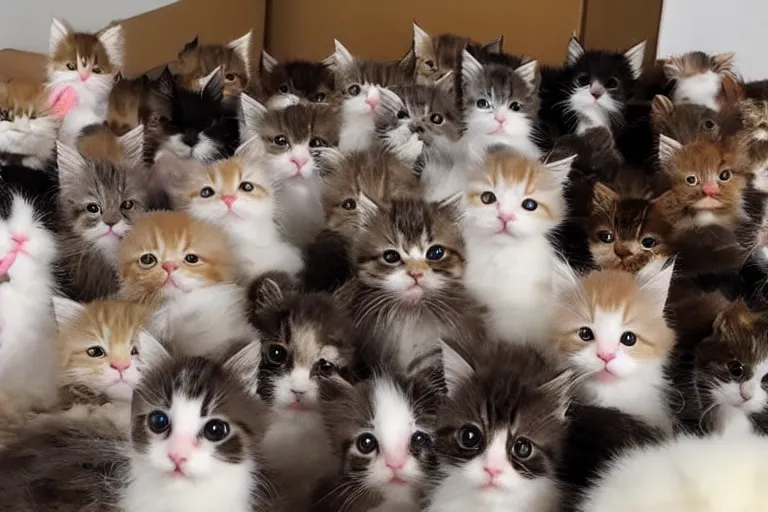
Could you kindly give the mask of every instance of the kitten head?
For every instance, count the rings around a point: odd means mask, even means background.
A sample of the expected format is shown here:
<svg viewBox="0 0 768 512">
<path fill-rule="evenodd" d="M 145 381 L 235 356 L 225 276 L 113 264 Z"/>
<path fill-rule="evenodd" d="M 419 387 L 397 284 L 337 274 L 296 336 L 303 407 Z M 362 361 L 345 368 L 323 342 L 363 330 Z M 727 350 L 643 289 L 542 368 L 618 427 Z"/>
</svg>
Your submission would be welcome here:
<svg viewBox="0 0 768 512">
<path fill-rule="evenodd" d="M 739 108 L 743 125 L 739 135 L 739 140 L 741 144 L 745 149 L 748 157 L 752 163 L 763 169 L 768 165 L 768 101 L 762 100 L 747 99 L 740 103 Z"/>
<path fill-rule="evenodd" d="M 388 207 L 378 209 L 371 214 L 362 231 L 355 240 L 355 254 L 358 266 L 358 277 L 364 285 L 379 290 L 387 295 L 390 302 L 414 306 L 439 295 L 461 281 L 464 269 L 465 253 L 464 242 L 456 223 L 457 217 L 455 205 L 448 203 L 428 203 L 419 199 L 394 199 Z"/>
<path fill-rule="evenodd" d="M 261 64 L 261 76 L 263 91 L 267 99 L 267 106 L 271 108 L 287 103 L 288 104 L 294 103 L 296 98 L 315 103 L 325 102 L 332 97 L 334 90 L 334 76 L 327 62 L 312 62 L 299 60 L 280 62 L 263 50 Z"/>
<path fill-rule="evenodd" d="M 228 98 L 237 97 L 248 85 L 251 75 L 251 58 L 250 45 L 252 32 L 248 33 L 226 44 L 220 45 L 216 44 L 204 45 L 199 44 L 198 37 L 187 43 L 179 54 L 176 64 L 180 82 L 183 87 L 192 90 L 199 90 L 205 87 L 206 77 L 217 69 L 223 83 L 223 97 Z"/>
<path fill-rule="evenodd" d="M 643 198 L 624 198 L 605 185 L 598 182 L 594 187 L 587 227 L 591 254 L 596 263 L 603 269 L 616 269 L 637 272 L 653 259 L 660 257 L 666 259 L 671 252 L 667 242 L 672 233 L 672 228 L 659 208 L 653 201 Z"/>
<path fill-rule="evenodd" d="M 109 98 L 107 117 L 107 124 L 111 132 L 118 136 L 122 136 L 147 121 L 149 116 L 148 107 L 148 102 L 151 90 L 151 83 L 146 75 L 133 79 L 126 79 L 118 74 Z"/>
<path fill-rule="evenodd" d="M 78 94 L 80 102 L 91 100 L 94 96 L 106 98 L 112 88 L 114 77 L 122 68 L 124 61 L 124 33 L 120 24 L 111 25 L 96 34 L 75 33 L 65 21 L 54 18 L 51 23 L 50 30 L 48 74 L 49 85 L 63 91 L 63 87 L 73 87 Z"/>
<path fill-rule="evenodd" d="M 675 103 L 694 103 L 716 110 L 720 109 L 717 99 L 721 91 L 722 75 L 732 73 L 733 69 L 734 53 L 726 53 L 709 55 L 699 51 L 693 51 L 680 56 L 668 57 L 664 63 L 664 73 L 668 80 L 675 82 L 672 98 Z"/>
<path fill-rule="evenodd" d="M 250 289 L 250 297 L 253 304 L 250 316 L 251 322 L 259 333 L 262 345 L 262 358 L 259 381 L 259 394 L 277 413 L 304 416 L 307 412 L 318 411 L 319 402 L 319 379 L 347 371 L 353 357 L 353 329 L 351 320 L 341 306 L 329 295 L 296 292 L 284 276 L 268 274 L 257 279 Z"/>
<path fill-rule="evenodd" d="M 677 140 L 683 144 L 689 143 L 699 138 L 715 141 L 720 140 L 728 128 L 727 124 L 717 112 L 707 107 L 691 103 L 675 104 L 667 97 L 662 95 L 658 95 L 653 98 L 651 109 L 651 119 L 654 129 L 658 133 Z"/>
<path fill-rule="evenodd" d="M 464 220 L 464 232 L 468 238 L 492 239 L 500 243 L 518 238 L 546 235 L 563 221 L 566 215 L 566 204 L 564 196 L 564 189 L 574 157 L 543 164 L 505 150 L 494 150 L 487 155 L 481 169 L 471 178 L 466 191 L 466 214 Z"/>
<path fill-rule="evenodd" d="M 661 259 L 654 259 L 635 274 L 616 270 L 593 272 L 580 279 L 567 268 L 560 269 L 562 285 L 560 292 L 556 347 L 574 369 L 588 377 L 593 386 L 608 387 L 615 383 L 635 379 L 639 382 L 660 371 L 667 359 L 675 343 L 675 333 L 666 323 L 664 309 L 674 268 Z"/>
<path fill-rule="evenodd" d="M 140 304 L 110 300 L 81 304 L 62 297 L 54 297 L 54 308 L 58 331 L 58 346 L 60 357 L 60 386 L 82 388 L 96 395 L 104 395 L 113 400 L 130 400 L 134 388 L 138 382 L 143 349 L 149 345 L 158 343 L 144 329 L 148 314 L 146 307 Z"/>
<path fill-rule="evenodd" d="M 47 95 L 41 85 L 19 81 L 0 83 L 0 165 L 20 164 L 25 167 L 43 170 L 53 157 L 59 122 L 48 114 Z"/>
<path fill-rule="evenodd" d="M 125 160 L 120 163 L 113 163 L 106 160 L 87 161 L 75 150 L 58 141 L 57 154 L 61 190 L 59 204 L 63 222 L 86 246 L 98 249 L 109 261 L 116 261 L 119 243 L 131 229 L 136 220 L 147 208 L 146 188 L 148 173 L 141 163 L 141 143 L 126 148 Z"/>
<path fill-rule="evenodd" d="M 496 510 L 549 510 L 558 499 L 555 475 L 567 433 L 565 414 L 573 381 L 572 373 L 559 371 L 555 362 L 543 353 L 530 347 L 501 344 L 489 346 L 473 358 L 447 347 L 442 350 L 448 393 L 447 402 L 441 407 L 438 419 L 436 446 L 439 457 L 439 470 L 430 510 L 441 510 L 453 501 Z"/>
<path fill-rule="evenodd" d="M 468 52 L 464 51 L 462 58 L 461 78 L 462 90 L 462 110 L 465 126 L 466 136 L 477 141 L 483 148 L 493 144 L 505 144 L 530 153 L 528 146 L 532 142 L 539 109 L 539 90 L 541 78 L 537 60 L 531 61 L 516 68 L 497 63 L 482 64 Z"/>
<path fill-rule="evenodd" d="M 411 164 L 415 163 L 425 147 L 433 148 L 438 151 L 449 151 L 450 147 L 457 142 L 460 136 L 460 123 L 459 114 L 455 106 L 455 98 L 443 84 L 430 86 L 422 85 L 408 85 L 382 90 L 380 107 L 376 110 L 375 123 L 377 135 L 384 147 L 395 154 L 404 162 Z"/>
<path fill-rule="evenodd" d="M 225 233 L 218 228 L 180 212 L 157 212 L 146 214 L 139 218 L 133 229 L 125 238 L 120 247 L 119 264 L 122 298 L 147 302 L 159 298 L 173 298 L 197 289 L 233 281 L 233 260 L 228 248 L 228 239 Z"/>
<path fill-rule="evenodd" d="M 586 50 L 574 35 L 569 41 L 568 52 L 565 64 L 563 78 L 565 82 L 562 86 L 568 88 L 567 110 L 573 112 L 590 127 L 595 126 L 611 127 L 622 120 L 624 107 L 633 94 L 636 81 L 641 74 L 645 51 L 645 40 L 624 52 L 611 52 L 599 50 Z"/>
</svg>

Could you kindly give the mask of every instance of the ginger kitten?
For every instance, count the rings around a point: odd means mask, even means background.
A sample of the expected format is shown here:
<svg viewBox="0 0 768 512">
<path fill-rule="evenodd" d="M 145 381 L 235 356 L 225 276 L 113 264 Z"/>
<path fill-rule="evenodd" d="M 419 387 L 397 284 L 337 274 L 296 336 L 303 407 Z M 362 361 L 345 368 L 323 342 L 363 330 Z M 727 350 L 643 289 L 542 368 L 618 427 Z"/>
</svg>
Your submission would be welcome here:
<svg viewBox="0 0 768 512">
<path fill-rule="evenodd" d="M 202 90 L 206 84 L 206 77 L 216 70 L 221 75 L 224 98 L 235 98 L 248 87 L 251 77 L 251 42 L 252 32 L 250 31 L 244 35 L 226 44 L 200 44 L 197 36 L 185 45 L 178 55 L 176 63 L 176 70 L 179 76 L 179 82 L 182 87 L 192 90 Z"/>
<path fill-rule="evenodd" d="M 317 103 L 322 103 L 333 99 L 335 88 L 334 75 L 329 66 L 329 62 L 312 62 L 301 60 L 291 60 L 280 62 L 263 50 L 261 62 L 261 82 L 267 108 L 276 108 L 296 103 L 301 100 Z"/>
<path fill-rule="evenodd" d="M 51 115 L 47 102 L 47 94 L 42 85 L 15 80 L 0 84 L 0 166 L 15 165 L 31 169 L 40 170 L 46 169 L 54 158 L 55 142 L 60 121 Z"/>
<path fill-rule="evenodd" d="M 722 78 L 723 74 L 732 74 L 734 70 L 734 53 L 707 54 L 699 51 L 694 51 L 678 56 L 673 56 L 664 60 L 664 73 L 667 79 L 674 83 L 671 98 L 676 103 L 691 103 L 701 105 L 716 111 L 720 108 L 718 98 L 721 92 Z"/>
</svg>

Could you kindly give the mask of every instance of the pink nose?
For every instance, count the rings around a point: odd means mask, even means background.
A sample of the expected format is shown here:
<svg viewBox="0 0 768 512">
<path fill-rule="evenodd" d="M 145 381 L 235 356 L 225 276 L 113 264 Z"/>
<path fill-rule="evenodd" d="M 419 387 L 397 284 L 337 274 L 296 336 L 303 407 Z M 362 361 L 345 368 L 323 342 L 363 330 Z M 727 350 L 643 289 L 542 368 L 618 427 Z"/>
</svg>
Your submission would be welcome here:
<svg viewBox="0 0 768 512">
<path fill-rule="evenodd" d="M 372 108 L 370 109 L 375 109 L 378 104 L 378 99 L 374 98 L 367 98 L 365 102 L 368 105 Z"/>
<path fill-rule="evenodd" d="M 493 480 L 499 476 L 503 471 L 499 468 L 487 467 L 483 467 L 484 471 L 488 474 L 491 480 Z"/>
<path fill-rule="evenodd" d="M 308 161 L 308 158 L 304 157 L 293 157 L 289 160 L 298 168 L 296 169 L 301 170 Z"/>
<path fill-rule="evenodd" d="M 91 75 L 91 73 L 89 71 L 85 70 L 81 70 L 79 73 L 79 74 L 81 81 L 86 81 Z"/>
<path fill-rule="evenodd" d="M 422 279 L 423 279 L 424 274 L 421 272 L 411 272 L 413 273 L 409 273 L 417 283 Z"/>
<path fill-rule="evenodd" d="M 121 362 L 112 362 L 110 363 L 110 367 L 120 372 L 127 370 L 130 366 L 130 362 L 125 362 L 119 361 Z"/>
<path fill-rule="evenodd" d="M 494 118 L 498 123 L 503 124 L 506 120 L 506 116 L 502 113 L 496 113 L 494 116 Z"/>
<path fill-rule="evenodd" d="M 616 357 L 615 353 L 604 353 L 600 352 L 597 354 L 600 359 L 607 363 L 614 359 Z"/>
<path fill-rule="evenodd" d="M 169 458 L 177 467 L 180 467 L 188 461 L 187 455 L 183 455 L 175 452 L 171 452 L 167 454 Z"/>
<path fill-rule="evenodd" d="M 237 201 L 237 197 L 233 195 L 224 195 L 223 194 L 222 199 L 225 203 L 229 209 L 231 209 L 233 204 Z"/>
<path fill-rule="evenodd" d="M 402 470 L 405 465 L 406 461 L 406 457 L 402 456 L 389 459 L 391 458 L 385 458 L 385 462 L 386 466 L 394 471 Z"/>
<path fill-rule="evenodd" d="M 179 266 L 178 263 L 174 262 L 167 261 L 162 263 L 162 268 L 169 274 L 176 270 Z"/>
<path fill-rule="evenodd" d="M 719 186 L 715 183 L 707 183 L 702 186 L 702 190 L 707 196 L 712 197 L 719 195 L 720 189 L 719 191 Z"/>
<path fill-rule="evenodd" d="M 15 234 L 11 236 L 11 239 L 17 244 L 21 245 L 27 242 L 28 242 L 29 238 L 25 235 L 17 235 Z"/>
<path fill-rule="evenodd" d="M 516 219 L 516 215 L 512 212 L 499 212 L 498 214 L 498 218 L 504 222 L 505 224 L 511 221 L 517 220 Z"/>
</svg>

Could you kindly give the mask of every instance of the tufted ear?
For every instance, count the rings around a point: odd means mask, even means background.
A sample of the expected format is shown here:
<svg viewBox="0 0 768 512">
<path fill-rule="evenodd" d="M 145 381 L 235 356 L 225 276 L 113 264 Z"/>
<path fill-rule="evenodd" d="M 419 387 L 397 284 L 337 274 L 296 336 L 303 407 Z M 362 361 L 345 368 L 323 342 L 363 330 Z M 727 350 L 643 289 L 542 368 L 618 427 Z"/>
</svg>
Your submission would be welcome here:
<svg viewBox="0 0 768 512">
<path fill-rule="evenodd" d="M 226 371 L 236 378 L 251 396 L 256 397 L 259 383 L 258 377 L 261 360 L 261 343 L 258 341 L 250 341 L 236 348 L 233 354 L 226 356 L 222 365 L 225 371 Z"/>
<path fill-rule="evenodd" d="M 66 22 L 57 18 L 53 18 L 50 25 L 49 48 L 49 56 L 53 56 L 61 42 L 62 43 L 72 32 L 72 30 Z"/>
<path fill-rule="evenodd" d="M 427 32 L 425 31 L 414 21 L 413 24 L 413 44 L 415 55 L 418 57 L 422 56 L 423 50 L 426 44 L 431 48 L 432 42 L 431 38 Z"/>
<path fill-rule="evenodd" d="M 524 80 L 530 91 L 535 92 L 539 90 L 541 79 L 540 71 L 538 62 L 536 60 L 532 60 L 518 67 L 515 71 L 518 76 Z"/>
<path fill-rule="evenodd" d="M 213 101 L 219 101 L 223 98 L 224 86 L 221 70 L 221 66 L 219 66 L 210 73 L 201 79 L 199 80 L 203 95 L 209 95 Z"/>
<path fill-rule="evenodd" d="M 139 125 L 118 138 L 118 142 L 123 149 L 125 162 L 129 165 L 135 167 L 141 166 L 143 163 L 144 149 L 144 124 L 139 124 Z"/>
<path fill-rule="evenodd" d="M 451 93 L 453 92 L 455 83 L 454 72 L 453 70 L 450 70 L 437 80 L 434 85 L 438 88 L 446 92 Z"/>
<path fill-rule="evenodd" d="M 118 69 L 122 69 L 124 65 L 124 33 L 121 25 L 117 24 L 108 27 L 101 31 L 97 37 L 105 49 L 111 63 Z"/>
<path fill-rule="evenodd" d="M 674 273 L 674 259 L 654 258 L 636 274 L 636 280 L 642 290 L 648 294 L 656 305 L 658 309 L 659 314 L 663 314 L 671 283 Z"/>
<path fill-rule="evenodd" d="M 185 44 L 181 52 L 179 52 L 179 56 L 185 52 L 193 50 L 197 48 L 199 44 L 199 36 L 197 35 L 196 34 L 195 38 Z"/>
<path fill-rule="evenodd" d="M 60 141 L 56 141 L 57 155 L 57 164 L 59 173 L 59 177 L 62 184 L 72 184 L 77 182 L 81 175 L 83 169 L 87 167 L 88 163 L 77 150 L 67 145 Z"/>
<path fill-rule="evenodd" d="M 574 390 L 579 380 L 575 372 L 571 369 L 567 369 L 558 374 L 557 376 L 539 386 L 539 390 L 544 392 L 557 398 L 559 406 L 555 413 L 560 420 L 565 420 L 567 411 L 572 399 Z"/>
<path fill-rule="evenodd" d="M 73 323 L 78 316 L 85 310 L 85 305 L 62 296 L 54 296 L 53 299 L 54 317 L 56 322 L 59 326 Z"/>
<path fill-rule="evenodd" d="M 618 194 L 608 186 L 601 182 L 596 182 L 593 188 L 591 204 L 592 210 L 595 211 L 609 213 L 614 211 L 615 205 L 618 202 L 619 198 Z"/>
<path fill-rule="evenodd" d="M 631 48 L 624 53 L 625 58 L 630 67 L 634 79 L 639 78 L 642 73 L 645 55 L 646 41 L 642 41 Z"/>
<path fill-rule="evenodd" d="M 326 60 L 330 67 L 336 71 L 347 68 L 354 64 L 355 60 L 353 56 L 342 43 L 334 39 L 334 53 Z"/>
<path fill-rule="evenodd" d="M 461 64 L 462 80 L 463 83 L 468 83 L 477 81 L 482 74 L 483 70 L 483 67 L 468 51 L 464 50 L 462 54 Z"/>
<path fill-rule="evenodd" d="M 574 293 L 578 293 L 581 288 L 581 276 L 575 272 L 573 268 L 565 261 L 556 257 L 554 264 L 552 277 L 554 286 L 554 291 L 558 297 L 564 297 Z"/>
<path fill-rule="evenodd" d="M 140 369 L 158 366 L 170 360 L 172 357 L 170 353 L 162 343 L 161 343 L 153 336 L 149 332 L 142 330 L 139 334 L 139 356 L 141 363 Z"/>
<path fill-rule="evenodd" d="M 663 60 L 663 70 L 665 77 L 669 80 L 675 80 L 680 79 L 683 73 L 684 65 L 683 58 L 678 56 L 670 56 Z"/>
<path fill-rule="evenodd" d="M 658 157 L 661 164 L 668 164 L 683 147 L 681 143 L 674 139 L 663 134 L 662 133 L 659 137 Z"/>
<path fill-rule="evenodd" d="M 563 187 L 568 181 L 569 175 L 577 155 L 576 154 L 554 161 L 545 161 L 544 164 L 551 173 L 556 179 L 559 184 Z"/>
<path fill-rule="evenodd" d="M 570 66 L 575 64 L 585 53 L 585 49 L 579 41 L 575 33 L 570 37 L 568 44 L 567 51 L 567 55 L 565 63 L 566 66 Z"/>
<path fill-rule="evenodd" d="M 261 68 L 263 72 L 267 73 L 271 73 L 279 64 L 277 60 L 264 50 L 262 50 Z"/>
<path fill-rule="evenodd" d="M 728 52 L 724 53 L 714 54 L 710 56 L 710 66 L 713 71 L 717 73 L 724 73 L 732 71 L 734 66 L 735 56 L 735 52 Z"/>
<path fill-rule="evenodd" d="M 674 112 L 674 105 L 670 98 L 664 95 L 656 95 L 653 99 L 651 105 L 651 118 L 657 130 L 667 122 Z"/>
<path fill-rule="evenodd" d="M 483 46 L 483 50 L 489 53 L 494 54 L 503 54 L 503 44 L 504 36 L 500 35 L 495 39 Z"/>
<path fill-rule="evenodd" d="M 254 310 L 258 311 L 268 309 L 278 308 L 284 302 L 286 294 L 295 289 L 296 284 L 292 278 L 285 272 L 268 272 L 258 277 L 251 283 L 248 294 L 248 298 Z"/>
<path fill-rule="evenodd" d="M 241 93 L 240 98 L 240 120 L 241 140 L 246 141 L 258 134 L 258 129 L 267 113 L 267 108 L 249 95 L 245 93 Z"/>
<path fill-rule="evenodd" d="M 441 341 L 442 355 L 442 361 L 446 385 L 449 396 L 455 395 L 457 390 L 465 380 L 474 375 L 475 370 L 465 357 L 447 343 Z"/>
<path fill-rule="evenodd" d="M 236 54 L 240 57 L 244 64 L 246 69 L 246 75 L 250 80 L 251 74 L 251 45 L 252 31 L 249 31 L 248 33 L 228 43 L 227 47 L 233 49 Z"/>
</svg>

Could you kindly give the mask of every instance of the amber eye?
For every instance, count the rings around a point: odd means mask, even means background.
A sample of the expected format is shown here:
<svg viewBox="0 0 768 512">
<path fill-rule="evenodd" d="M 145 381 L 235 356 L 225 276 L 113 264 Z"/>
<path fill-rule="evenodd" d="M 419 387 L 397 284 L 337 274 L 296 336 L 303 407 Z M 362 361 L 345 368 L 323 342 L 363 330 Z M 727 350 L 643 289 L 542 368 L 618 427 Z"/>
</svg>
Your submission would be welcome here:
<svg viewBox="0 0 768 512">
<path fill-rule="evenodd" d="M 67 69 L 71 71 L 73 71 L 77 69 L 75 64 L 71 62 L 70 62 L 66 64 Z"/>
</svg>

